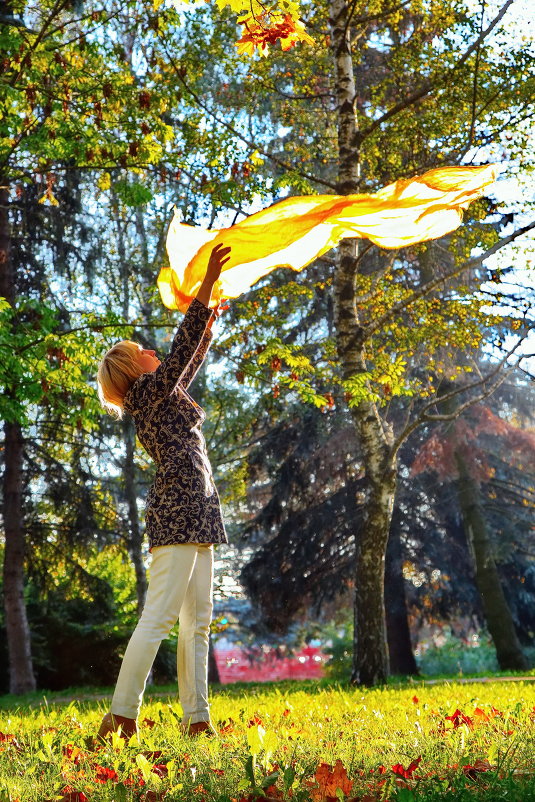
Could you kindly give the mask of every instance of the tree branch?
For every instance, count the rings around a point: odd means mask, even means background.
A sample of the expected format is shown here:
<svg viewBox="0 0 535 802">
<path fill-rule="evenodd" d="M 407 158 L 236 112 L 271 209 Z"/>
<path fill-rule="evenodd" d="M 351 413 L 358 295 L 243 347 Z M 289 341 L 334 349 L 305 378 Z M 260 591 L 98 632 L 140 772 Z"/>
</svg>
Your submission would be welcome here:
<svg viewBox="0 0 535 802">
<path fill-rule="evenodd" d="M 479 266 L 489 257 L 519 237 L 535 228 L 535 220 L 500 240 L 479 256 L 470 259 L 463 263 L 454 270 L 427 283 L 414 292 L 407 298 L 393 305 L 391 309 L 364 328 L 362 332 L 362 343 L 370 338 L 376 331 L 380 329 L 394 317 L 413 303 L 426 295 L 442 284 L 454 278 L 466 270 L 471 270 Z"/>
<path fill-rule="evenodd" d="M 457 62 L 442 75 L 436 75 L 426 80 L 417 91 L 402 100 L 364 129 L 359 132 L 359 141 L 361 142 L 385 122 L 429 94 L 436 88 L 445 83 L 451 74 L 462 66 L 499 23 L 515 0 L 507 0 L 499 12 L 488 26 L 467 49 Z"/>
<path fill-rule="evenodd" d="M 334 190 L 338 190 L 336 184 L 324 180 L 305 172 L 298 170 L 272 154 L 264 150 L 260 147 L 258 142 L 253 142 L 246 137 L 225 120 L 221 118 L 204 103 L 199 96 L 186 82 L 172 55 L 169 51 L 165 42 L 158 32 L 158 36 L 171 66 L 177 78 L 184 88 L 191 96 L 197 105 L 202 109 L 214 120 L 220 125 L 227 129 L 234 136 L 249 146 L 252 151 L 256 151 L 285 170 L 296 172 L 301 176 L 311 181 Z"/>
<path fill-rule="evenodd" d="M 451 420 L 456 419 L 463 410 L 491 395 L 519 365 L 513 365 L 500 376 L 493 384 L 478 395 L 469 399 L 458 407 L 454 413 L 448 414 L 428 414 L 428 410 L 440 403 L 456 397 L 460 394 L 487 385 L 502 369 L 511 355 L 518 349 L 524 338 L 520 338 L 514 346 L 504 356 L 497 364 L 494 369 L 478 380 L 458 387 L 439 397 L 434 398 L 423 406 L 414 420 L 403 429 L 395 440 L 390 453 L 393 458 L 405 440 L 424 422 Z M 519 361 L 526 357 L 521 355 Z"/>
</svg>

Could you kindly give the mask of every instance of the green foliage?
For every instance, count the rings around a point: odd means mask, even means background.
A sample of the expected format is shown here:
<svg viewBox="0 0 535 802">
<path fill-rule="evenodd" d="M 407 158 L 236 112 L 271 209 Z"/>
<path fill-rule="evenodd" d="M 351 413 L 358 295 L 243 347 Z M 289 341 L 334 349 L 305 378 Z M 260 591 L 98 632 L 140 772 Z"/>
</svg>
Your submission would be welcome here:
<svg viewBox="0 0 535 802">
<path fill-rule="evenodd" d="M 138 182 L 131 183 L 126 180 L 114 182 L 113 187 L 121 201 L 127 206 L 141 206 L 150 202 L 154 196 L 152 190 L 148 187 Z"/>
<path fill-rule="evenodd" d="M 56 413 L 72 426 L 88 430 L 95 427 L 100 411 L 94 388 L 88 385 L 88 376 L 93 376 L 102 348 L 94 333 L 106 328 L 116 338 L 131 330 L 120 323 L 116 314 L 105 319 L 99 318 L 92 313 L 82 313 L 76 321 L 72 321 L 72 328 L 62 331 L 58 317 L 58 309 L 46 303 L 21 298 L 13 308 L 3 298 L 0 310 L 0 386 L 3 390 L 0 405 L 0 416 L 6 421 L 17 421 L 27 427 L 35 418 L 35 405 L 43 407 L 53 406 Z"/>
</svg>

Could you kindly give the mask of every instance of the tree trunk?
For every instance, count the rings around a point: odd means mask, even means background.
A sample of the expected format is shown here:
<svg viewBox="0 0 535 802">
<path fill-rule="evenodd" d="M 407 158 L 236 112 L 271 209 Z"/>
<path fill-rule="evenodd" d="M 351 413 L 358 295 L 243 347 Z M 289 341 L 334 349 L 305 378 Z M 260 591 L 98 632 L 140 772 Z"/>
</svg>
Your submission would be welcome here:
<svg viewBox="0 0 535 802">
<path fill-rule="evenodd" d="M 415 675 L 419 673 L 413 652 L 408 619 L 405 588 L 405 581 L 403 577 L 403 557 L 399 532 L 394 526 L 390 534 L 386 556 L 385 581 L 385 598 L 387 637 L 390 665 L 390 670 L 393 674 L 406 675 Z"/>
<path fill-rule="evenodd" d="M 24 560 L 25 552 L 22 499 L 23 479 L 22 475 L 23 455 L 23 441 L 21 425 L 16 421 L 4 423 L 5 440 L 4 444 L 3 509 L 5 544 L 3 574 L 4 598 L 10 678 L 10 693 L 21 694 L 35 689 L 36 685 L 32 665 L 30 632 L 24 598 Z M 9 192 L 6 181 L 0 179 L 0 264 L 0 293 L 10 304 L 14 304 L 16 295 L 15 271 L 11 259 L 9 213 Z M 13 388 L 7 388 L 7 394 L 13 394 Z"/>
<path fill-rule="evenodd" d="M 217 662 L 215 657 L 215 653 L 212 636 L 210 634 L 209 642 L 208 665 L 208 682 L 212 684 L 215 683 L 219 684 L 221 681 L 218 667 Z"/>
<path fill-rule="evenodd" d="M 143 536 L 139 521 L 137 484 L 135 476 L 135 427 L 129 417 L 122 420 L 122 429 L 125 451 L 123 466 L 123 472 L 125 483 L 125 493 L 128 509 L 129 527 L 127 549 L 134 567 L 136 584 L 137 610 L 140 616 L 144 606 L 147 588 L 146 572 L 142 554 Z M 122 309 L 125 320 L 129 319 L 130 305 L 130 266 L 126 253 L 124 224 L 121 218 L 118 198 L 113 194 L 113 200 L 117 232 L 117 245 L 122 271 Z"/>
<path fill-rule="evenodd" d="M 137 603 L 138 615 L 142 612 L 145 601 L 147 586 L 146 573 L 142 555 L 143 536 L 140 525 L 137 503 L 137 484 L 135 478 L 135 463 L 134 459 L 135 447 L 135 429 L 131 420 L 126 418 L 122 420 L 123 436 L 125 447 L 125 457 L 123 465 L 123 471 L 125 482 L 125 492 L 129 514 L 129 535 L 127 547 L 135 570 Z"/>
<path fill-rule="evenodd" d="M 392 430 L 381 420 L 374 403 L 363 401 L 351 409 L 361 446 L 366 475 L 366 496 L 363 517 L 357 533 L 355 577 L 356 588 L 355 597 L 354 658 L 352 680 L 367 686 L 385 682 L 389 673 L 384 602 L 384 564 L 396 485 L 396 465 L 391 456 Z M 356 91 L 349 35 L 348 5 L 344 0 L 332 0 L 330 14 L 331 38 L 335 63 L 338 122 L 338 144 L 339 156 L 338 189 L 343 194 L 359 192 L 359 137 L 355 114 Z M 355 280 L 358 268 L 357 240 L 343 240 L 338 250 L 338 258 L 334 281 L 334 313 L 337 348 L 344 380 L 366 371 L 366 357 L 361 335 L 361 324 L 355 300 Z"/>
<path fill-rule="evenodd" d="M 455 449 L 455 456 L 459 477 L 457 484 L 459 500 L 465 533 L 475 566 L 476 585 L 480 593 L 487 625 L 495 646 L 498 663 L 502 670 L 526 670 L 529 664 L 522 651 L 515 628 L 513 619 L 501 584 L 493 554 L 481 501 L 479 486 L 470 474 L 460 448 Z"/>
</svg>

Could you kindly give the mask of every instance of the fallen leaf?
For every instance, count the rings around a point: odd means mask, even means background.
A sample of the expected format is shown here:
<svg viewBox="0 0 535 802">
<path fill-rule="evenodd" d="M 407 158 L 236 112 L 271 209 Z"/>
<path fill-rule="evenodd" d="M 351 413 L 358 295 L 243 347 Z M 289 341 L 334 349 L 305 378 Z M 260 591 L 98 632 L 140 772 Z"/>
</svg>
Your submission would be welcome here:
<svg viewBox="0 0 535 802">
<path fill-rule="evenodd" d="M 462 767 L 462 770 L 465 775 L 471 779 L 476 779 L 478 774 L 490 771 L 494 771 L 496 767 L 491 765 L 488 760 L 484 759 L 477 759 L 473 765 L 466 765 Z"/>
<path fill-rule="evenodd" d="M 103 784 L 109 781 L 116 782 L 118 781 L 118 776 L 116 771 L 107 767 L 97 765 L 95 766 L 96 772 L 95 779 L 97 783 Z"/>
<path fill-rule="evenodd" d="M 393 773 L 397 775 L 406 779 L 411 778 L 414 772 L 419 765 L 423 757 L 420 756 L 411 762 L 409 766 L 405 769 L 402 764 L 399 763 L 392 766 L 391 769 Z"/>
<path fill-rule="evenodd" d="M 316 802 L 327 799 L 331 797 L 337 798 L 337 791 L 340 790 L 347 795 L 351 790 L 354 782 L 348 779 L 347 772 L 340 759 L 338 759 L 333 767 L 325 763 L 320 764 L 315 773 L 314 778 L 315 783 L 309 780 L 307 784 L 312 798 Z"/>
<path fill-rule="evenodd" d="M 473 727 L 473 723 L 472 719 L 464 714 L 457 708 L 454 713 L 450 716 L 445 716 L 445 720 L 450 720 L 453 724 L 454 730 L 464 724 L 470 728 Z"/>
</svg>

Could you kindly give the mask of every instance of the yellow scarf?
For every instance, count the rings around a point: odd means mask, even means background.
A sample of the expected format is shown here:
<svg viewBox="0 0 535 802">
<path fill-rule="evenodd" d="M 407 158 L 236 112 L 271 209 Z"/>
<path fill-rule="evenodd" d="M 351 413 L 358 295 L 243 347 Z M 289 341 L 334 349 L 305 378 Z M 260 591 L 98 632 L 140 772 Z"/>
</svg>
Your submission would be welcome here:
<svg viewBox="0 0 535 802">
<path fill-rule="evenodd" d="M 345 237 L 367 238 L 381 247 L 393 249 L 440 237 L 456 229 L 462 223 L 462 210 L 483 194 L 486 187 L 495 181 L 497 170 L 495 164 L 479 167 L 450 167 L 434 169 L 411 179 L 401 179 L 374 194 L 300 196 L 287 198 L 225 229 L 212 230 L 181 224 L 176 213 L 168 231 L 167 248 L 170 264 L 159 272 L 158 285 L 164 306 L 185 312 L 203 280 L 212 248 L 221 243 L 232 248 L 229 261 L 225 265 L 212 294 L 212 306 L 227 298 L 234 298 L 246 291 L 260 278 L 278 267 L 287 267 L 298 271 L 335 246 Z"/>
</svg>

